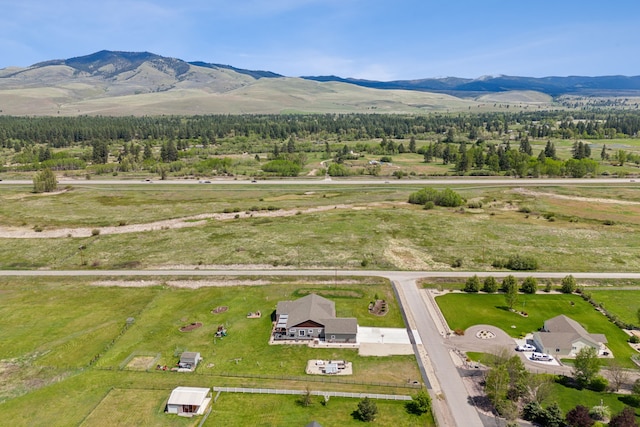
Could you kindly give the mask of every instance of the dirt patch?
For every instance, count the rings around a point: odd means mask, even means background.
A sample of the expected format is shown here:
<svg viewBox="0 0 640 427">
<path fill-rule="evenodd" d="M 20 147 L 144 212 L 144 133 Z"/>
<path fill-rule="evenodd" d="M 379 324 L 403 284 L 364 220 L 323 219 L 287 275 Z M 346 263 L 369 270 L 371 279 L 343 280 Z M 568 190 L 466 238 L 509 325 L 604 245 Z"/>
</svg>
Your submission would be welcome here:
<svg viewBox="0 0 640 427">
<path fill-rule="evenodd" d="M 229 306 L 219 306 L 210 312 L 213 314 L 220 314 L 225 312 L 228 311 Z"/>
<path fill-rule="evenodd" d="M 182 332 L 188 332 L 199 328 L 203 326 L 204 325 L 200 322 L 194 322 L 192 323 L 184 326 L 179 329 Z"/>
<path fill-rule="evenodd" d="M 385 258 L 394 264 L 398 269 L 407 270 L 430 270 L 434 269 L 443 270 L 448 270 L 452 269 L 449 265 L 433 261 L 430 255 L 410 247 L 411 243 L 394 240 L 390 240 L 384 252 Z"/>
<path fill-rule="evenodd" d="M 27 227 L 0 227 L 0 238 L 13 238 L 20 239 L 43 238 L 84 237 L 91 237 L 96 229 L 100 235 L 122 234 L 185 228 L 203 226 L 208 219 L 222 221 L 235 219 L 284 217 L 342 209 L 355 209 L 355 205 L 338 204 L 340 205 L 320 206 L 312 208 L 271 211 L 220 213 L 203 214 L 181 218 L 157 221 L 149 223 L 119 226 L 82 228 L 65 228 L 37 231 Z M 357 209 L 365 209 L 369 207 L 385 205 L 383 203 L 373 203 L 366 206 L 361 206 Z M 300 197 L 314 197 L 312 195 Z"/>
<path fill-rule="evenodd" d="M 570 200 L 594 203 L 612 204 L 631 205 L 640 205 L 640 202 L 631 201 L 614 199 L 598 198 L 594 198 L 575 196 L 562 195 L 558 194 L 534 191 L 529 189 L 521 188 L 516 188 L 511 191 L 520 194 L 536 197 L 546 197 L 565 200 Z"/>
<path fill-rule="evenodd" d="M 149 368 L 156 358 L 151 356 L 136 356 L 125 366 L 129 369 L 138 370 L 145 370 Z"/>
</svg>

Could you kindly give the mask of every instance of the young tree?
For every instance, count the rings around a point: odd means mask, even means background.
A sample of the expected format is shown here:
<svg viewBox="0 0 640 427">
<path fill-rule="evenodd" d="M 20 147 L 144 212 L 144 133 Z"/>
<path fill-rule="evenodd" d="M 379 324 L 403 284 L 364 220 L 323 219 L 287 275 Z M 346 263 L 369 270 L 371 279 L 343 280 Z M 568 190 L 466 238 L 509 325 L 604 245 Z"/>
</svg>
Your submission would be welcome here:
<svg viewBox="0 0 640 427">
<path fill-rule="evenodd" d="M 567 414 L 565 419 L 569 427 L 590 427 L 595 424 L 595 420 L 592 419 L 589 414 L 589 410 L 586 406 L 578 405 L 570 410 Z"/>
<path fill-rule="evenodd" d="M 635 412 L 633 408 L 626 406 L 621 412 L 613 416 L 610 421 L 608 425 L 610 427 L 639 427 L 639 425 L 635 419 Z"/>
<path fill-rule="evenodd" d="M 535 294 L 538 286 L 537 281 L 535 278 L 530 276 L 530 277 L 525 278 L 522 284 L 522 291 L 527 294 Z"/>
<path fill-rule="evenodd" d="M 609 364 L 608 371 L 608 376 L 610 381 L 611 387 L 616 393 L 620 388 L 629 378 L 629 376 L 627 372 L 618 361 L 614 359 Z"/>
<path fill-rule="evenodd" d="M 505 300 L 507 305 L 509 309 L 513 309 L 513 307 L 516 303 L 518 298 L 518 286 L 516 278 L 512 275 L 507 275 L 504 279 L 502 283 L 502 290 L 505 294 Z"/>
<path fill-rule="evenodd" d="M 359 418 L 363 421 L 371 422 L 375 420 L 378 410 L 377 406 L 374 401 L 366 397 L 360 401 L 357 408 L 356 412 Z"/>
<path fill-rule="evenodd" d="M 496 280 L 493 276 L 487 276 L 484 280 L 482 290 L 487 293 L 493 293 L 497 292 L 498 288 L 498 284 Z"/>
<path fill-rule="evenodd" d="M 420 390 L 414 397 L 413 395 L 411 401 L 407 402 L 406 407 L 408 412 L 417 415 L 421 415 L 430 411 L 431 407 L 431 401 L 430 397 L 426 391 Z"/>
<path fill-rule="evenodd" d="M 546 427 L 564 427 L 564 417 L 562 411 L 556 402 L 552 402 L 545 410 L 541 424 Z"/>
<path fill-rule="evenodd" d="M 46 168 L 36 174 L 33 179 L 34 188 L 34 192 L 38 193 L 55 191 L 57 188 L 57 180 L 54 173 L 48 168 Z"/>
<path fill-rule="evenodd" d="M 596 376 L 599 372 L 600 368 L 600 361 L 598 358 L 597 351 L 591 347 L 583 347 L 578 353 L 575 358 L 573 372 L 574 378 L 581 387 L 586 387 Z"/>
<path fill-rule="evenodd" d="M 464 291 L 470 293 L 476 293 L 479 291 L 480 287 L 480 281 L 477 275 L 468 278 L 465 284 Z"/>
<path fill-rule="evenodd" d="M 575 279 L 572 275 L 568 275 L 563 278 L 561 284 L 561 292 L 569 294 L 575 292 L 577 285 Z"/>
<path fill-rule="evenodd" d="M 410 139 L 409 146 L 409 152 L 414 153 L 416 152 L 416 141 L 414 136 L 413 135 Z"/>
</svg>

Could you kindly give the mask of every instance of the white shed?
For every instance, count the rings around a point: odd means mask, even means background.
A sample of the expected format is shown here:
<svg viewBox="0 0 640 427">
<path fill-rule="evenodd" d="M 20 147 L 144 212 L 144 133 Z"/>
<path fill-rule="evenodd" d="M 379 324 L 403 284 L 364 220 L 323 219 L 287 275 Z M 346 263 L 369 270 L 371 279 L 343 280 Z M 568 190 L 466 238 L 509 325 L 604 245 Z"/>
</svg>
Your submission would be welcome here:
<svg viewBox="0 0 640 427">
<path fill-rule="evenodd" d="M 207 388 L 185 387 L 179 386 L 172 391 L 167 404 L 167 413 L 176 414 L 203 415 L 211 401 L 211 389 Z"/>
</svg>

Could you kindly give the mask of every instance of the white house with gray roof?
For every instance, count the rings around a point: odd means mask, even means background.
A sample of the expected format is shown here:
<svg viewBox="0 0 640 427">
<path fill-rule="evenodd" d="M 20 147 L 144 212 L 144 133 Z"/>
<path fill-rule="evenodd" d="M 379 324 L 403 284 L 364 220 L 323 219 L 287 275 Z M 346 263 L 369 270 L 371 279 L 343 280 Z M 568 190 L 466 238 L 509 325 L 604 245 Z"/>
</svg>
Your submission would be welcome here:
<svg viewBox="0 0 640 427">
<path fill-rule="evenodd" d="M 607 342 L 605 335 L 601 334 L 590 334 L 576 321 L 564 315 L 559 315 L 544 322 L 543 328 L 538 332 L 534 333 L 533 337 L 535 344 L 539 351 L 555 356 L 575 356 L 583 347 L 592 347 L 600 354 Z"/>
<path fill-rule="evenodd" d="M 294 301 L 282 301 L 277 304 L 276 313 L 276 322 L 273 334 L 275 340 L 306 341 L 316 339 L 334 343 L 356 343 L 358 326 L 356 318 L 336 318 L 335 302 L 315 294 L 310 294 Z"/>
</svg>

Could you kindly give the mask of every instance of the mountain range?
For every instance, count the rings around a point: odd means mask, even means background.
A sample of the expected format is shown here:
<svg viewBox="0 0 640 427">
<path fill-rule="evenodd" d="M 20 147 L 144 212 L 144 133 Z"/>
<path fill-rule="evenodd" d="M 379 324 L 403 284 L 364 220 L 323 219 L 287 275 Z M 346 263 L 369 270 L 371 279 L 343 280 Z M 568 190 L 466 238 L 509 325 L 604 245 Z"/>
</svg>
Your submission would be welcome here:
<svg viewBox="0 0 640 427">
<path fill-rule="evenodd" d="M 118 52 L 105 50 L 81 57 L 41 62 L 25 68 L 11 67 L 0 70 L 0 113 L 16 115 L 58 115 L 103 114 L 107 115 L 280 113 L 287 112 L 404 112 L 451 111 L 481 108 L 488 103 L 524 104 L 545 107 L 553 105 L 553 98 L 563 95 L 596 96 L 639 95 L 640 91 L 640 76 L 568 77 L 550 77 L 540 78 L 505 76 L 487 76 L 476 79 L 450 78 L 390 81 L 385 82 L 326 76 L 286 77 L 273 72 L 241 69 L 226 65 L 203 62 L 188 62 L 147 52 Z"/>
</svg>

